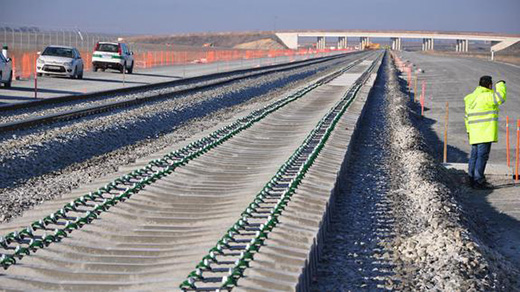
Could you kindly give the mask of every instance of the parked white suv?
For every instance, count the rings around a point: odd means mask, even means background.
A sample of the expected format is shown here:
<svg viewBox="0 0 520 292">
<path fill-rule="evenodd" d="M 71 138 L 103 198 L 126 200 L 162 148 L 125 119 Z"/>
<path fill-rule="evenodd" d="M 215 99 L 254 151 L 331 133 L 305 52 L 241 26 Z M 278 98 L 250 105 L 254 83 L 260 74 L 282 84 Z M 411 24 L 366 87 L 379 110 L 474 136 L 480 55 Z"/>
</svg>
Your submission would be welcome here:
<svg viewBox="0 0 520 292">
<path fill-rule="evenodd" d="M 130 74 L 133 72 L 134 63 L 134 59 L 133 52 L 129 50 L 128 46 L 124 43 L 112 42 L 98 42 L 95 47 L 93 52 L 92 59 L 93 71 L 95 72 L 99 69 L 104 70 L 109 68 L 119 70 L 122 74 L 124 69 L 126 69 L 126 72 Z"/>
<path fill-rule="evenodd" d="M 1 52 L 0 55 L 0 84 L 3 83 L 5 88 L 10 88 L 11 86 L 13 76 L 12 69 L 12 63 L 10 58 L 5 58 L 5 57 Z"/>
<path fill-rule="evenodd" d="M 40 55 L 37 61 L 37 75 L 42 76 L 43 74 L 65 76 L 72 78 L 82 79 L 83 77 L 84 65 L 78 50 L 72 47 L 52 46 L 48 46 Z"/>
</svg>

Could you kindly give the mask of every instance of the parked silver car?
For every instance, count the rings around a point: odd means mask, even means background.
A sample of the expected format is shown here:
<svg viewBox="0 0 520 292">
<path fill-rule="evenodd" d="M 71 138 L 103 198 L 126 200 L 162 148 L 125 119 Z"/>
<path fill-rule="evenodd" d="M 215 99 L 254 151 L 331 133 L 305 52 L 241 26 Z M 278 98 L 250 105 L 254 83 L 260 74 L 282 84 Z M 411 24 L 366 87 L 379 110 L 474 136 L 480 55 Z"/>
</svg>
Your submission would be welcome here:
<svg viewBox="0 0 520 292">
<path fill-rule="evenodd" d="M 66 76 L 72 78 L 82 79 L 83 75 L 84 65 L 79 52 L 76 48 L 59 46 L 49 46 L 41 53 L 37 61 L 37 72 L 38 76 L 42 76 L 44 74 Z"/>
</svg>

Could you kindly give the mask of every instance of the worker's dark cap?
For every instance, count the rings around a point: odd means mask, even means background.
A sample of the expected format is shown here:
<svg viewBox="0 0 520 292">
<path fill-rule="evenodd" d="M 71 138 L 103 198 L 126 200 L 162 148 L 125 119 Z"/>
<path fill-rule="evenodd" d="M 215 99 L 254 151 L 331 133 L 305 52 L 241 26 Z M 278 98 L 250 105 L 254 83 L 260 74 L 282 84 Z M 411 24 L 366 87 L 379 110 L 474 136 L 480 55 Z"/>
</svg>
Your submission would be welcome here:
<svg viewBox="0 0 520 292">
<path fill-rule="evenodd" d="M 480 78 L 479 84 L 480 86 L 488 88 L 492 83 L 492 77 L 490 76 L 485 75 Z"/>
</svg>

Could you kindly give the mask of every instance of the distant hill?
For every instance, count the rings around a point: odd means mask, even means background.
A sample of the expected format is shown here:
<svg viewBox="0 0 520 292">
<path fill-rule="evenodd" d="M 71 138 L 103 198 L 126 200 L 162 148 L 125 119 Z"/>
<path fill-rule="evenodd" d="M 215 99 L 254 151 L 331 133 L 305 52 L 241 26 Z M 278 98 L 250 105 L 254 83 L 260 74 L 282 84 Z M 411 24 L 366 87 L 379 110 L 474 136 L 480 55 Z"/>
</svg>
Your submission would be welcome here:
<svg viewBox="0 0 520 292">
<path fill-rule="evenodd" d="M 268 38 L 264 39 L 262 39 L 250 42 L 242 43 L 234 46 L 234 48 L 239 49 L 286 49 L 286 47 L 278 42 L 272 39 Z"/>
<path fill-rule="evenodd" d="M 196 47 L 201 47 L 205 45 L 210 44 L 215 47 L 224 48 L 253 49 L 285 49 L 287 48 L 278 38 L 275 34 L 269 33 L 262 33 L 252 32 L 250 33 L 209 33 L 189 34 L 179 35 L 147 36 L 133 36 L 124 38 L 128 41 L 136 43 L 161 44 L 168 44 L 189 46 Z"/>
</svg>

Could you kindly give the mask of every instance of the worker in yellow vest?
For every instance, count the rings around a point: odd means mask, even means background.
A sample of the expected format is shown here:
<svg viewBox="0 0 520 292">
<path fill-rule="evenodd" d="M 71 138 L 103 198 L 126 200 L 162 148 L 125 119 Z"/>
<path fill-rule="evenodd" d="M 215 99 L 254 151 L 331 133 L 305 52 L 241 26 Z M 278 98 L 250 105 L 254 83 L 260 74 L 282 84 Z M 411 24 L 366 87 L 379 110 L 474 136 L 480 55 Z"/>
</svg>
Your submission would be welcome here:
<svg viewBox="0 0 520 292">
<path fill-rule="evenodd" d="M 468 170 L 470 186 L 475 189 L 490 189 L 493 187 L 486 181 L 484 173 L 491 148 L 491 143 L 498 142 L 498 123 L 499 105 L 503 104 L 506 100 L 506 85 L 505 81 L 501 80 L 496 83 L 495 90 L 493 90 L 493 84 L 491 76 L 482 76 L 479 81 L 479 85 L 474 92 L 468 95 L 464 98 L 465 106 L 465 122 L 469 140 L 471 147 L 471 151 Z"/>
</svg>

